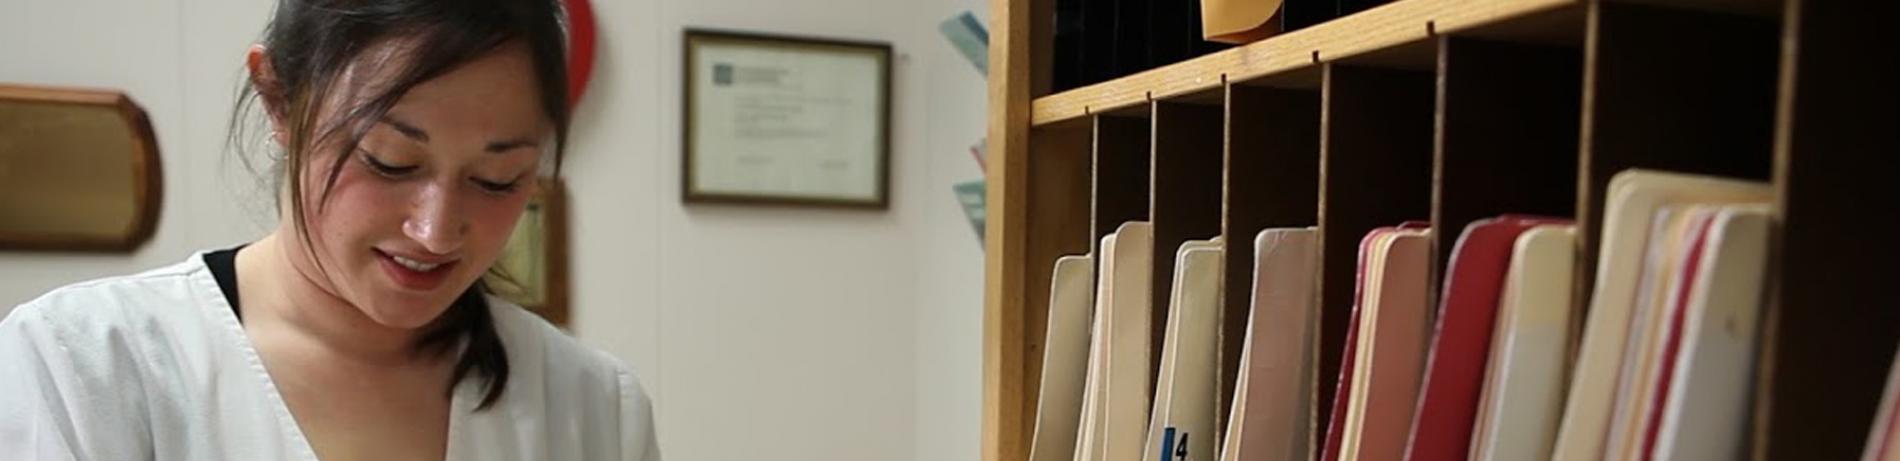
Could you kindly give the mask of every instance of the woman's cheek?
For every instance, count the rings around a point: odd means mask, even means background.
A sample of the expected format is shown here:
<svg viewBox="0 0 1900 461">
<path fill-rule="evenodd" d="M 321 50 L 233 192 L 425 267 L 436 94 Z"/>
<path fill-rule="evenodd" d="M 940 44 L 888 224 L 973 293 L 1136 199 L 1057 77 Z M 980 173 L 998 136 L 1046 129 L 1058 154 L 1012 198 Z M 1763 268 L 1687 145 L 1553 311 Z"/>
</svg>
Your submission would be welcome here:
<svg viewBox="0 0 1900 461">
<path fill-rule="evenodd" d="M 350 241 L 365 240 L 376 240 L 400 235 L 401 223 L 411 203 L 407 185 L 364 171 L 360 166 L 345 164 L 339 173 L 324 206 L 320 221 L 327 224 L 331 233 Z M 309 188 L 309 194 L 320 197 L 322 193 L 321 186 Z"/>
<path fill-rule="evenodd" d="M 491 260 L 498 256 L 514 229 L 517 221 L 522 216 L 529 194 L 519 192 L 498 199 L 483 192 L 473 192 L 483 196 L 471 199 L 470 215 L 472 237 L 480 242 L 482 257 Z"/>
<path fill-rule="evenodd" d="M 408 201 L 403 197 L 402 184 L 366 171 L 361 165 L 346 164 L 338 176 L 335 188 L 331 198 L 354 212 L 363 212 L 370 211 L 366 207 L 372 209 L 387 209 L 398 203 L 406 205 Z"/>
</svg>

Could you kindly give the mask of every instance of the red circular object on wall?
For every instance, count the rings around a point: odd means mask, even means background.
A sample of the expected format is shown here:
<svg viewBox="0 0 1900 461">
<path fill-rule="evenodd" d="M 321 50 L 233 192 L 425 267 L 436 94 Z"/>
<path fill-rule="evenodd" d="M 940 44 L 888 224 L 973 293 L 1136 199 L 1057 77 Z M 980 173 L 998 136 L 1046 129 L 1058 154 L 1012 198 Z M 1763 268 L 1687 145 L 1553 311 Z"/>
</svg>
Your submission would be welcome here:
<svg viewBox="0 0 1900 461">
<path fill-rule="evenodd" d="M 568 63 L 568 106 L 570 110 L 576 107 L 587 88 L 592 73 L 597 42 L 595 17 L 589 0 L 563 0 L 566 10 L 569 24 Z"/>
</svg>

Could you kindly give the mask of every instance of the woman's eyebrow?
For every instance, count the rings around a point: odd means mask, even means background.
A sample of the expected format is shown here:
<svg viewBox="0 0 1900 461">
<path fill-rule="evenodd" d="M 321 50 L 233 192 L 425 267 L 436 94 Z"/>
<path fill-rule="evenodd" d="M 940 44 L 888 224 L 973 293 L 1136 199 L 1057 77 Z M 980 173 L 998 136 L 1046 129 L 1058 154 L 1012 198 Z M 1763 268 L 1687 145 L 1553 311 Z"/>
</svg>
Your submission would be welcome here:
<svg viewBox="0 0 1900 461">
<path fill-rule="evenodd" d="M 429 139 L 428 133 L 412 125 L 387 115 L 385 115 L 380 121 L 394 129 L 405 136 L 421 143 L 427 143 Z"/>
<path fill-rule="evenodd" d="M 386 115 L 379 121 L 389 126 L 406 137 L 422 143 L 428 143 L 430 139 L 428 134 L 421 129 L 391 116 Z M 491 153 L 500 153 L 519 148 L 535 146 L 537 144 L 527 138 L 515 138 L 489 142 L 484 150 Z"/>
<path fill-rule="evenodd" d="M 525 138 L 517 138 L 499 141 L 494 141 L 487 144 L 486 151 L 490 153 L 502 153 L 514 149 L 535 146 L 535 143 Z"/>
</svg>

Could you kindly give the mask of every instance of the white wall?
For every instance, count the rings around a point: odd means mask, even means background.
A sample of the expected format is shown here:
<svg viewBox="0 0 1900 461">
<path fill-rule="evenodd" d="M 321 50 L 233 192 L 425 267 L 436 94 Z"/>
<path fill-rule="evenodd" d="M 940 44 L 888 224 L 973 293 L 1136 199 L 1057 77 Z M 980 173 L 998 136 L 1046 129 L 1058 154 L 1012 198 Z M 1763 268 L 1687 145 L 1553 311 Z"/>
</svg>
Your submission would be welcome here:
<svg viewBox="0 0 1900 461">
<path fill-rule="evenodd" d="M 601 40 L 594 81 L 578 113 L 565 174 L 572 198 L 574 324 L 577 336 L 636 366 L 657 403 L 662 446 L 671 460 L 970 460 L 979 457 L 981 251 L 950 192 L 950 184 L 980 176 L 966 149 L 984 130 L 984 82 L 936 33 L 936 23 L 963 9 L 986 6 L 978 0 L 596 0 Z M 0 81 L 123 88 L 148 110 L 160 138 L 167 188 L 160 228 L 152 242 L 133 255 L 0 253 L 0 311 L 63 283 L 169 264 L 197 250 L 255 239 L 272 221 L 268 199 L 223 147 L 242 51 L 259 33 L 270 3 L 256 0 L 0 0 Z M 896 48 L 893 131 L 892 208 L 887 212 L 685 206 L 679 204 L 679 32 L 689 26 L 888 41 Z"/>
<path fill-rule="evenodd" d="M 0 9 L 0 82 L 53 84 L 115 88 L 128 92 L 148 113 L 158 136 L 166 187 L 159 229 L 151 242 L 132 255 L 89 255 L 0 252 L 0 305 L 10 306 L 64 283 L 176 262 L 195 248 L 239 241 L 259 229 L 238 210 L 252 184 L 246 180 L 220 180 L 222 168 L 222 134 L 244 38 L 234 38 L 227 27 L 206 27 L 230 16 L 225 12 L 201 8 L 202 4 L 183 4 L 176 0 L 32 2 L 7 1 Z M 227 65 L 206 65 L 209 55 L 226 55 Z M 246 23 L 256 23 L 262 12 L 252 7 L 253 14 L 240 15 Z M 235 37 L 255 36 L 255 30 L 245 30 Z"/>
</svg>

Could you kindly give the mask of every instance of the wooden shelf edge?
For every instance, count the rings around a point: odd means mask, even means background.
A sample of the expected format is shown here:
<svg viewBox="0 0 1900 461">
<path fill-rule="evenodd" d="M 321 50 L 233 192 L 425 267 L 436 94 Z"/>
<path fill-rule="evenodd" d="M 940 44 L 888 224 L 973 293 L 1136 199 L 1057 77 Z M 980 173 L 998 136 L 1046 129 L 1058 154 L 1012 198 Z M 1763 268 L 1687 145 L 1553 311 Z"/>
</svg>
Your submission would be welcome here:
<svg viewBox="0 0 1900 461">
<path fill-rule="evenodd" d="M 1131 106 L 1149 101 L 1214 89 L 1227 80 L 1241 81 L 1306 68 L 1325 62 L 1355 56 L 1429 38 L 1436 34 L 1452 33 L 1567 6 L 1579 5 L 1589 0 L 1401 0 L 1304 29 L 1124 77 L 1034 99 L 1030 107 L 1032 125 L 1039 126 Z"/>
</svg>

